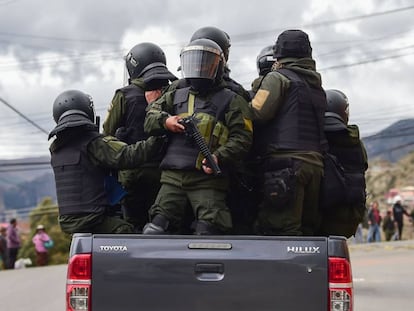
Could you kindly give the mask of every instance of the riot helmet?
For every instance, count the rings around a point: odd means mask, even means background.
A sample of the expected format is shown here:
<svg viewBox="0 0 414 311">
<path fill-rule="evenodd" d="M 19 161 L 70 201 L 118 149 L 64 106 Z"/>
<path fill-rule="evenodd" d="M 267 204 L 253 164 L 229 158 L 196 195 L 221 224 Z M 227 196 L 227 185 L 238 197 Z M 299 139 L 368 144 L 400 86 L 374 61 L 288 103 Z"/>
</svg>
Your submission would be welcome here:
<svg viewBox="0 0 414 311">
<path fill-rule="evenodd" d="M 194 33 L 191 38 L 190 41 L 191 42 L 197 39 L 209 39 L 217 43 L 220 47 L 223 53 L 224 57 L 225 60 L 228 61 L 229 54 L 229 50 L 231 45 L 230 38 L 228 34 L 220 29 L 216 27 L 210 26 L 206 26 L 208 27 L 203 27 L 199 29 L 195 32 Z"/>
<path fill-rule="evenodd" d="M 308 35 L 304 32 L 300 30 L 286 30 L 279 35 L 275 44 L 273 47 L 273 54 L 276 59 L 279 59 L 287 57 L 302 58 L 308 57 L 312 57 L 312 50 L 309 39 Z"/>
<path fill-rule="evenodd" d="M 202 80 L 205 85 L 205 83 L 212 85 L 215 80 L 221 79 L 223 72 L 223 59 L 224 59 L 222 51 L 219 45 L 215 42 L 209 39 L 196 39 L 191 42 L 185 47 L 182 50 L 180 55 L 181 63 L 181 71 L 184 78 L 189 80 L 192 85 L 194 81 L 198 81 Z"/>
<path fill-rule="evenodd" d="M 257 57 L 256 62 L 258 73 L 261 76 L 263 76 L 269 72 L 270 72 L 273 65 L 275 61 L 275 59 L 273 56 L 273 46 L 271 45 L 266 47 L 261 50 Z"/>
<path fill-rule="evenodd" d="M 334 89 L 326 90 L 327 106 L 325 116 L 330 116 L 338 118 L 345 124 L 348 124 L 349 114 L 349 104 L 347 96 L 342 92 L 338 90 Z"/>
<path fill-rule="evenodd" d="M 125 57 L 125 62 L 128 73 L 131 79 L 139 78 L 143 78 L 144 82 L 148 84 L 152 83 L 155 80 L 164 80 L 168 85 L 168 80 L 174 80 L 178 79 L 166 68 L 166 58 L 165 54 L 161 48 L 155 44 L 148 42 L 144 42 L 134 46 Z"/>
<path fill-rule="evenodd" d="M 58 95 L 53 104 L 53 117 L 57 125 L 50 133 L 49 138 L 61 131 L 65 129 L 87 125 L 90 125 L 94 128 L 98 126 L 95 125 L 95 111 L 93 102 L 91 96 L 77 90 L 68 90 Z"/>
</svg>

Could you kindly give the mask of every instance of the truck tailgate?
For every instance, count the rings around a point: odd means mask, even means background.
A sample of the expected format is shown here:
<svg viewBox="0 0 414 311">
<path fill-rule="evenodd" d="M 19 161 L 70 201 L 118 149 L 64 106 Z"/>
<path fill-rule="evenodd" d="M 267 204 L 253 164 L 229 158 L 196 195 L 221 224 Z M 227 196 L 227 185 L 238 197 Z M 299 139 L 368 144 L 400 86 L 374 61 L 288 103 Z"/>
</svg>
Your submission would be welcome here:
<svg viewBox="0 0 414 311">
<path fill-rule="evenodd" d="M 305 238 L 286 237 L 230 236 L 210 237 L 202 236 L 157 236 L 127 235 L 111 239 L 111 235 L 95 235 L 93 239 L 92 272 L 92 310 L 160 310 L 201 311 L 208 310 L 223 311 L 235 310 L 239 311 L 282 310 L 328 310 L 328 262 L 327 238 L 319 237 Z"/>
</svg>

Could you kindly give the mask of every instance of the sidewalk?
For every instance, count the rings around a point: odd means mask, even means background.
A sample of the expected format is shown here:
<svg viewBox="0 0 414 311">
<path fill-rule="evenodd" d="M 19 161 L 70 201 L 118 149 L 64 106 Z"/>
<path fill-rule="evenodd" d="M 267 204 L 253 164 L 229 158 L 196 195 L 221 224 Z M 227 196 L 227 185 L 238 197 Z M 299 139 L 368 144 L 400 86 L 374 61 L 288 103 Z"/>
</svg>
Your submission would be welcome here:
<svg viewBox="0 0 414 311">
<path fill-rule="evenodd" d="M 414 250 L 414 238 L 409 240 L 389 241 L 388 243 L 387 241 L 368 243 L 360 243 L 358 244 L 351 241 L 351 239 L 348 243 L 348 246 L 351 253 L 355 251 L 370 251 L 378 249 L 392 250 L 403 249 L 410 249 Z"/>
</svg>

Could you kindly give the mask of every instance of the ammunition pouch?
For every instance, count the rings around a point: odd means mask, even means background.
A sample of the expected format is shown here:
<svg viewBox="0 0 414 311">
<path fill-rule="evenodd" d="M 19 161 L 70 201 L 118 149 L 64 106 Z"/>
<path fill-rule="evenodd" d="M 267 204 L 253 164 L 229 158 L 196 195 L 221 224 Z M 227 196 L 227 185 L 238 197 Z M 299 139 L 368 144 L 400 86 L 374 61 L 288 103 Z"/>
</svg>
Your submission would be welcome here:
<svg viewBox="0 0 414 311">
<path fill-rule="evenodd" d="M 263 202 L 265 206 L 278 209 L 282 209 L 290 206 L 293 200 L 295 191 L 296 177 L 296 170 L 294 166 L 294 161 L 289 158 L 284 159 L 273 159 L 266 164 L 265 168 L 263 184 Z"/>
<path fill-rule="evenodd" d="M 227 142 L 229 133 L 227 127 L 220 121 L 216 121 L 215 117 L 209 114 L 205 113 L 196 113 L 197 127 L 202 137 L 203 137 L 211 152 L 213 152 L 219 147 L 223 145 Z M 204 157 L 201 153 L 198 154 L 197 162 L 196 167 L 200 169 L 201 167 L 201 163 Z"/>
</svg>

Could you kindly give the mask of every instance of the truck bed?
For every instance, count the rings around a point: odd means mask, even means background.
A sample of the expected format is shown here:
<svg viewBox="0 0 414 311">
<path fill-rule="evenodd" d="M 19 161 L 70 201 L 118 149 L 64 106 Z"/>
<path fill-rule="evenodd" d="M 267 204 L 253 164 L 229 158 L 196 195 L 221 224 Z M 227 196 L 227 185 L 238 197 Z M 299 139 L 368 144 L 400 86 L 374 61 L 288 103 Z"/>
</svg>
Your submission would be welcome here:
<svg viewBox="0 0 414 311">
<path fill-rule="evenodd" d="M 277 310 L 327 310 L 329 305 L 328 270 L 328 256 L 333 252 L 336 256 L 349 257 L 345 238 L 305 237 L 222 236 L 152 236 L 146 235 L 76 234 L 73 239 L 70 255 L 92 252 L 91 309 L 100 311 L 109 310 L 140 310 L 221 311 L 236 310 L 240 311 Z"/>
</svg>

